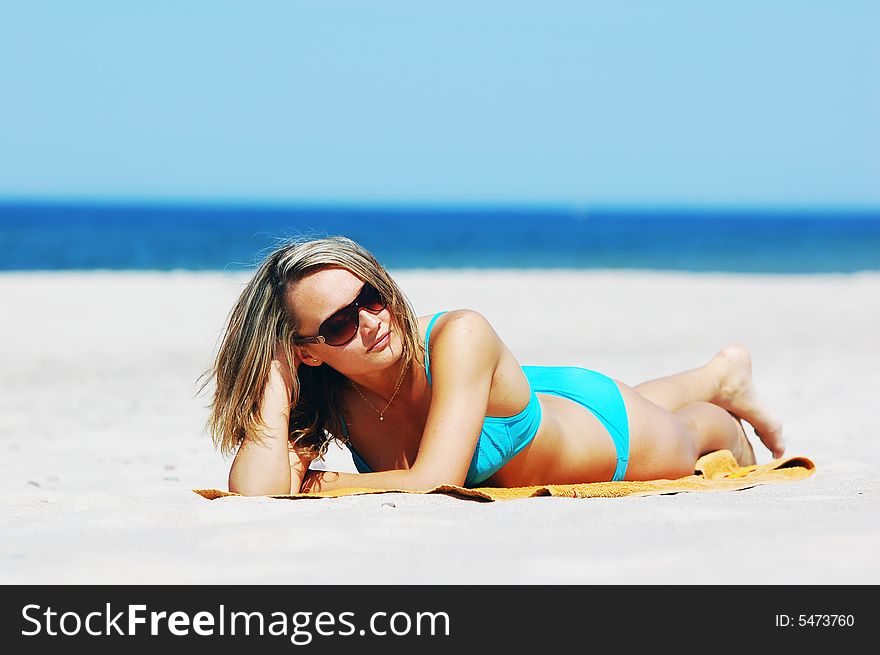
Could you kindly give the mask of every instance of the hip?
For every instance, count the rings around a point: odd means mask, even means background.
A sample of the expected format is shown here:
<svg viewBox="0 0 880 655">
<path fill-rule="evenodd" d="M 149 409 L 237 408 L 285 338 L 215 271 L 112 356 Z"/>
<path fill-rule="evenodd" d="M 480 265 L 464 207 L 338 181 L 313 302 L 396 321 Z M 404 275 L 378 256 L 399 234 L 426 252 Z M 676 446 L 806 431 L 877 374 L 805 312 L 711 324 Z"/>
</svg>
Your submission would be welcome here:
<svg viewBox="0 0 880 655">
<path fill-rule="evenodd" d="M 574 367 L 523 367 L 541 406 L 543 419 L 533 440 L 501 469 L 482 484 L 489 486 L 523 486 L 539 484 L 565 484 L 612 480 L 616 473 L 621 480 L 629 454 L 629 426 L 620 383 L 600 373 Z"/>
</svg>

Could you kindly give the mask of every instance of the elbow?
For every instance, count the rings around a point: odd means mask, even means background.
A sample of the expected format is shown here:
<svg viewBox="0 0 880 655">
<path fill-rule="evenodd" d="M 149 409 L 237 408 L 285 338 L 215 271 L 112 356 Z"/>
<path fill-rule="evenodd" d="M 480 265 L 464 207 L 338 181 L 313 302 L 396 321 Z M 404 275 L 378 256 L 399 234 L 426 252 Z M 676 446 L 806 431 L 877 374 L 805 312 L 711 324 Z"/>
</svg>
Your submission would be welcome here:
<svg viewBox="0 0 880 655">
<path fill-rule="evenodd" d="M 300 477 L 294 477 L 287 461 L 264 461 L 256 460 L 252 457 L 244 457 L 240 450 L 229 470 L 228 479 L 228 487 L 230 492 L 246 496 L 260 496 L 287 495 L 291 493 L 292 482 L 300 483 Z"/>
<path fill-rule="evenodd" d="M 277 481 L 268 481 L 238 476 L 230 475 L 228 482 L 228 488 L 231 493 L 235 493 L 244 496 L 262 496 L 287 495 L 291 493 L 289 486 Z"/>
<path fill-rule="evenodd" d="M 410 470 L 410 482 L 409 486 L 411 490 L 422 491 L 428 491 L 437 487 L 445 485 L 449 485 L 463 487 L 465 482 L 464 476 L 458 476 L 449 471 L 421 470 L 414 468 Z"/>
<path fill-rule="evenodd" d="M 288 495 L 290 490 L 277 487 L 258 485 L 238 484 L 230 483 L 228 488 L 231 493 L 235 493 L 244 496 L 263 496 Z"/>
</svg>

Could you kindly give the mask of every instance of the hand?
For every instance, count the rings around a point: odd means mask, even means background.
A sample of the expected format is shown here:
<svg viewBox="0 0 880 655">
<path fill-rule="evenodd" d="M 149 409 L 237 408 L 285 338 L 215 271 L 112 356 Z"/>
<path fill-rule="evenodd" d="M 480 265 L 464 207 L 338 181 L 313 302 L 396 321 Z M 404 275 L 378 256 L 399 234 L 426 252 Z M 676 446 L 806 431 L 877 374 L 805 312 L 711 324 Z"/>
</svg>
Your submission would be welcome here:
<svg viewBox="0 0 880 655">
<path fill-rule="evenodd" d="M 291 348 L 293 371 L 290 370 L 286 356 L 281 342 L 276 341 L 272 361 L 272 372 L 280 375 L 282 380 L 287 388 L 292 388 L 292 377 L 296 374 L 298 367 L 301 362 L 296 348 Z"/>
<path fill-rule="evenodd" d="M 289 406 L 292 395 L 292 380 L 301 361 L 296 350 L 291 348 L 293 371 L 289 367 L 283 348 L 280 342 L 275 343 L 268 382 L 264 391 L 263 402 L 264 408 L 267 404 L 271 409 L 282 412 L 285 416 L 289 416 Z"/>
</svg>

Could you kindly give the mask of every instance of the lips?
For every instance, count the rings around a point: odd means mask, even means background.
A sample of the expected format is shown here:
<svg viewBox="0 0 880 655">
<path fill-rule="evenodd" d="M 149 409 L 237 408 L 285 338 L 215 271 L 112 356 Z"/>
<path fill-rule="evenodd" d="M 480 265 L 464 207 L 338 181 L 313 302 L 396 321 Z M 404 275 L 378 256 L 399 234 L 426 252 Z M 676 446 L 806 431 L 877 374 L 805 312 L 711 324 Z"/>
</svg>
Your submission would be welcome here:
<svg viewBox="0 0 880 655">
<path fill-rule="evenodd" d="M 390 331 L 383 336 L 379 339 L 369 348 L 367 352 L 371 352 L 375 349 L 380 349 L 384 347 L 390 340 Z"/>
</svg>

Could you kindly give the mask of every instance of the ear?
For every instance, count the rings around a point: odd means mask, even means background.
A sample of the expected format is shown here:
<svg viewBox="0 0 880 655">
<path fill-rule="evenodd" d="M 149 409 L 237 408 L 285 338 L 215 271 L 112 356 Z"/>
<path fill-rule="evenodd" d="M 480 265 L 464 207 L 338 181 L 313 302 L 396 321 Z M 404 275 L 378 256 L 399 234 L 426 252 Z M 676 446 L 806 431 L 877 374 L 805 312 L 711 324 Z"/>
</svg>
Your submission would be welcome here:
<svg viewBox="0 0 880 655">
<path fill-rule="evenodd" d="M 296 349 L 297 355 L 300 361 L 304 364 L 310 366 L 319 366 L 323 363 L 321 359 L 315 357 L 304 348 L 297 347 Z"/>
</svg>

